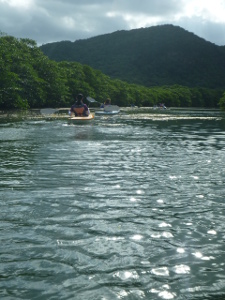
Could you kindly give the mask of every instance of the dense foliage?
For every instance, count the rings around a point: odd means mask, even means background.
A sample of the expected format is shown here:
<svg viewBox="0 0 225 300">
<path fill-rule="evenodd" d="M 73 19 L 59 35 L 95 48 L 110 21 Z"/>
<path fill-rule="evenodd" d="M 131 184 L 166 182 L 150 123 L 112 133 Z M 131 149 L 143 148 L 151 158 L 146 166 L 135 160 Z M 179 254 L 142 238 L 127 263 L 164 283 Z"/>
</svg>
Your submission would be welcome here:
<svg viewBox="0 0 225 300">
<path fill-rule="evenodd" d="M 11 36 L 0 36 L 0 109 L 29 108 L 54 107 L 69 107 L 74 101 L 75 96 L 80 92 L 87 96 L 88 95 L 100 102 L 104 101 L 108 97 L 112 98 L 112 103 L 121 106 L 128 106 L 132 104 L 139 106 L 152 106 L 164 102 L 167 106 L 188 107 L 192 106 L 199 107 L 217 107 L 220 98 L 221 98 L 223 90 L 200 88 L 191 88 L 179 85 L 165 86 L 158 86 L 150 88 L 140 85 L 132 84 L 116 79 L 113 80 L 108 76 L 97 70 L 92 69 L 90 66 L 81 64 L 76 62 L 56 62 L 49 59 L 37 46 L 35 41 L 28 39 L 17 39 Z M 221 99 L 221 107 L 225 101 Z"/>
<path fill-rule="evenodd" d="M 177 26 L 169 25 L 161 25 L 127 31 L 118 31 L 113 33 L 98 36 L 84 40 L 78 40 L 74 42 L 64 41 L 43 45 L 39 48 L 51 59 L 58 61 L 76 61 L 90 66 L 95 69 L 97 69 L 111 77 L 123 80 L 130 83 L 140 84 L 149 87 L 179 84 L 183 86 L 194 87 L 217 88 L 225 88 L 225 47 L 215 45 Z"/>
</svg>

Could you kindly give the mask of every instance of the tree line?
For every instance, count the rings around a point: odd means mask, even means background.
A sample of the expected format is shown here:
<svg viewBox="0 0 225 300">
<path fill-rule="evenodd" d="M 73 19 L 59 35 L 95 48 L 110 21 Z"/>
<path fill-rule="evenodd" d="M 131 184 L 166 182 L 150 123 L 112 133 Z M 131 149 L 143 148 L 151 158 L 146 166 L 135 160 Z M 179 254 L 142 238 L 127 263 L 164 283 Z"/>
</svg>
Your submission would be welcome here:
<svg viewBox="0 0 225 300">
<path fill-rule="evenodd" d="M 96 70 L 87 65 L 84 65 L 77 62 L 56 62 L 45 56 L 34 40 L 28 39 L 19 39 L 7 35 L 1 34 L 0 39 L 0 110 L 19 109 L 54 107 L 69 107 L 75 100 L 77 94 L 82 93 L 86 96 L 90 96 L 100 102 L 103 102 L 107 97 L 111 97 L 112 103 L 123 107 L 133 105 L 147 107 L 157 105 L 164 102 L 167 107 L 200 107 L 213 108 L 218 107 L 225 108 L 225 94 L 223 90 L 198 87 L 191 88 L 179 85 L 147 87 L 135 84 L 128 84 L 127 82 L 117 79 L 112 79 L 98 70 Z"/>
</svg>

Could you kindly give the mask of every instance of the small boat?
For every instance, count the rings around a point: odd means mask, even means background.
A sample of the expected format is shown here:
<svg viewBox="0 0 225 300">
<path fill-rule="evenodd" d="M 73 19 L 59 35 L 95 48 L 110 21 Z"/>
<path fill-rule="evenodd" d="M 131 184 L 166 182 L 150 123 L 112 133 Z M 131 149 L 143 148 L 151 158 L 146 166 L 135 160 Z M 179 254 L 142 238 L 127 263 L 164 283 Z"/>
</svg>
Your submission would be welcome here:
<svg viewBox="0 0 225 300">
<path fill-rule="evenodd" d="M 120 112 L 120 108 L 116 105 L 111 105 L 107 106 L 103 107 L 105 108 L 100 108 L 100 110 L 96 111 L 95 110 L 95 114 L 104 115 L 114 115 L 119 113 Z"/>
<path fill-rule="evenodd" d="M 87 116 L 79 116 L 69 117 L 69 119 L 68 120 L 73 123 L 85 123 L 90 121 L 94 119 L 94 114 L 91 113 Z"/>
<path fill-rule="evenodd" d="M 121 111 L 109 111 L 102 110 L 98 111 L 95 111 L 95 114 L 102 115 L 114 115 L 119 113 Z"/>
</svg>

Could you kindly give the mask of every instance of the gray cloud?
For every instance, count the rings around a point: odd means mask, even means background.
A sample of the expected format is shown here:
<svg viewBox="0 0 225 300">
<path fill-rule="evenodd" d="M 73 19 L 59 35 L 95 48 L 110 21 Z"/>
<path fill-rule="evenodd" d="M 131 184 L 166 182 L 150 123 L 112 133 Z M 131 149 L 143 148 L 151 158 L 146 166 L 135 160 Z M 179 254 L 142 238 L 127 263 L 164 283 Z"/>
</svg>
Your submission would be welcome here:
<svg viewBox="0 0 225 300">
<path fill-rule="evenodd" d="M 202 16 L 195 17 L 185 16 L 184 12 L 185 4 L 190 2 L 191 0 L 127 0 L 42 0 L 35 0 L 31 1 L 18 0 L 10 3 L 15 3 L 11 6 L 8 0 L 4 1 L 0 0 L 0 31 L 19 38 L 29 38 L 35 40 L 40 45 L 50 42 L 66 40 L 74 41 L 76 40 L 113 32 L 119 30 L 129 30 L 134 28 L 145 27 L 161 24 L 171 24 L 178 25 L 216 44 L 221 45 L 225 45 L 225 23 L 221 23 L 210 21 L 206 21 L 207 17 Z"/>
<path fill-rule="evenodd" d="M 184 18 L 179 21 L 179 23 L 174 22 L 174 25 L 178 25 L 184 28 L 189 31 L 194 33 L 200 37 L 204 38 L 206 40 L 218 45 L 225 45 L 225 23 L 214 23 L 210 21 L 206 22 L 205 21 L 204 19 L 200 18 L 191 18 L 193 19 L 188 18 Z"/>
<path fill-rule="evenodd" d="M 173 0 L 167 1 L 169 0 L 155 0 L 147 1 L 128 0 L 120 1 L 116 0 L 118 1 L 112 1 L 113 4 L 114 2 L 114 9 L 120 11 L 134 13 L 134 14 L 141 13 L 147 14 L 153 16 L 166 16 L 182 9 L 182 3 L 181 1 Z"/>
</svg>

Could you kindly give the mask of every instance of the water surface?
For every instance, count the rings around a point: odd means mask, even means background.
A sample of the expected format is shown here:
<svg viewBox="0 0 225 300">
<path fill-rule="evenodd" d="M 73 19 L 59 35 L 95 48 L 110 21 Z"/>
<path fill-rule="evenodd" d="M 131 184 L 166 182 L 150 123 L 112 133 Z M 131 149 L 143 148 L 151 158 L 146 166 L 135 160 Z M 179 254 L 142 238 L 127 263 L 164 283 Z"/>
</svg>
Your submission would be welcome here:
<svg viewBox="0 0 225 300">
<path fill-rule="evenodd" d="M 225 176 L 225 118 L 223 113 L 198 112 L 184 111 L 171 113 L 122 113 L 116 116 L 96 116 L 92 123 L 85 125 L 73 125 L 61 118 L 43 118 L 1 119 L 0 128 L 0 196 L 0 236 L 1 240 L 0 249 L 0 295 L 1 299 L 143 299 L 225 299 L 225 224 L 224 220 L 225 210 L 224 196 Z"/>
</svg>

